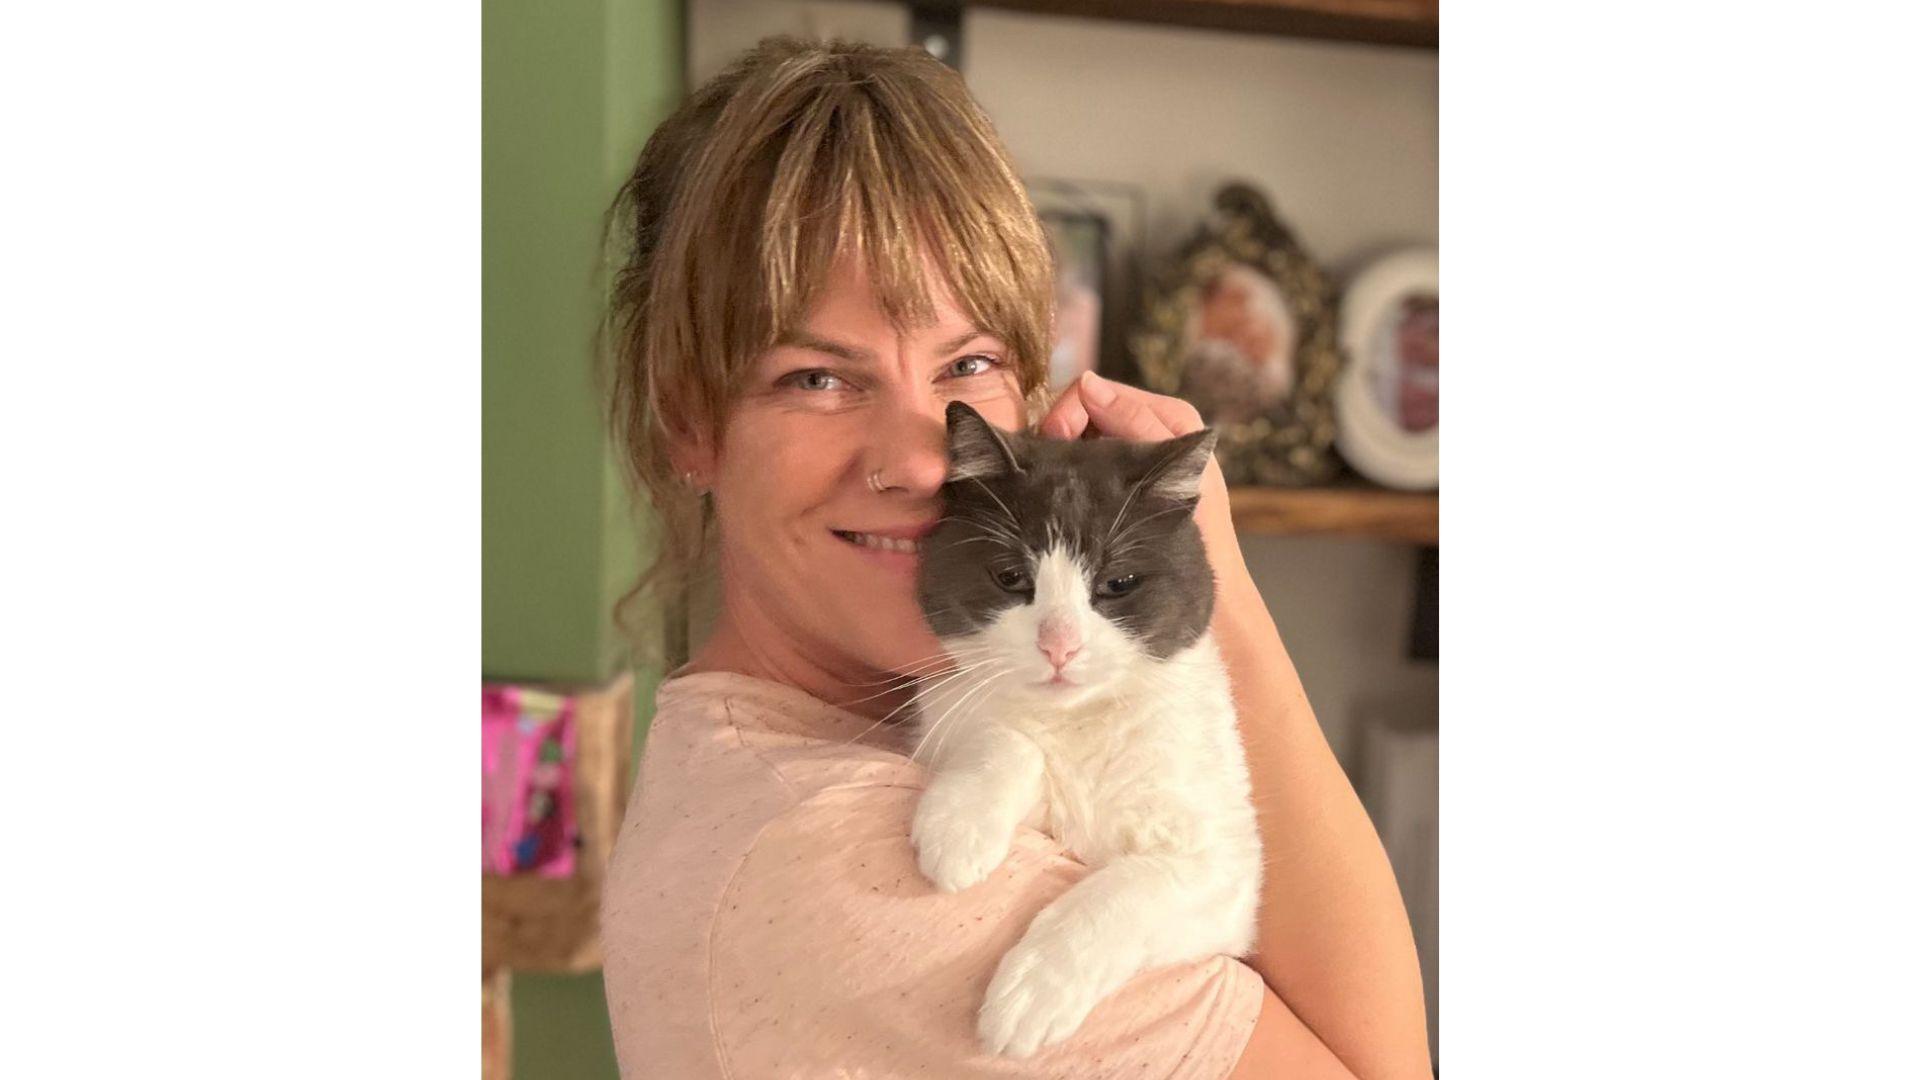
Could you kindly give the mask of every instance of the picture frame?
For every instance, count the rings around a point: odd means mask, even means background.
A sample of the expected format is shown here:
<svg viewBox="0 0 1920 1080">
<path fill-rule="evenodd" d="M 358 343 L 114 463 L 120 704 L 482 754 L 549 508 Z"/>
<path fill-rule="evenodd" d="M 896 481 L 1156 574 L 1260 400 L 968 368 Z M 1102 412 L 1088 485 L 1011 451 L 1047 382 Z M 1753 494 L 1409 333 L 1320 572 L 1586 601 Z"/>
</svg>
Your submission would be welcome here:
<svg viewBox="0 0 1920 1080">
<path fill-rule="evenodd" d="M 1055 313 L 1048 367 L 1048 389 L 1056 393 L 1074 382 L 1084 371 L 1099 371 L 1104 351 L 1103 321 L 1111 288 L 1107 266 L 1110 243 L 1108 225 L 1104 217 L 1092 213 L 1055 210 L 1039 214 L 1055 259 Z"/>
<path fill-rule="evenodd" d="M 1347 360 L 1335 394 L 1338 451 L 1358 472 L 1384 486 L 1408 490 L 1433 490 L 1439 482 L 1438 327 L 1439 257 L 1435 248 L 1397 250 L 1367 265 L 1344 292 L 1339 315 L 1339 338 Z"/>
<path fill-rule="evenodd" d="M 1128 343 L 1143 386 L 1187 399 L 1218 433 L 1217 456 L 1229 483 L 1292 487 L 1324 483 L 1339 472 L 1332 395 L 1342 362 L 1335 333 L 1333 293 L 1327 277 L 1273 210 L 1267 198 L 1250 184 L 1236 181 L 1216 192 L 1211 211 L 1187 242 L 1163 264 L 1145 292 L 1140 320 Z"/>
<path fill-rule="evenodd" d="M 1053 347 L 1049 362 L 1049 389 L 1058 392 L 1087 370 L 1124 381 L 1132 381 L 1132 367 L 1126 363 L 1124 340 L 1138 284 L 1138 240 L 1145 223 L 1145 192 L 1131 185 L 1053 178 L 1028 179 L 1028 192 L 1055 256 L 1056 306 Z"/>
</svg>

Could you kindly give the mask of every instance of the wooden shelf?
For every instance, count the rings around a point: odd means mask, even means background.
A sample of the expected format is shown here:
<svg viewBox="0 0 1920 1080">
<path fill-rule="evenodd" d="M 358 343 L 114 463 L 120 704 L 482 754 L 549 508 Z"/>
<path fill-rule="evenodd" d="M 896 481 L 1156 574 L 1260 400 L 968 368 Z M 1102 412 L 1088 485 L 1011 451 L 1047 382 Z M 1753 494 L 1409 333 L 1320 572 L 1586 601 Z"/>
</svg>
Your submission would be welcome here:
<svg viewBox="0 0 1920 1080">
<path fill-rule="evenodd" d="M 1434 493 L 1410 493 L 1371 487 L 1355 486 L 1289 489 L 1246 487 L 1230 488 L 1230 501 L 1236 530 L 1243 534 L 1278 535 L 1334 535 L 1437 546 L 1439 533 L 1438 495 Z"/>
<path fill-rule="evenodd" d="M 966 0 L 971 6 L 1008 9 L 1044 14 L 1166 24 L 1211 29 L 1435 49 L 1438 44 L 1438 0 Z"/>
</svg>

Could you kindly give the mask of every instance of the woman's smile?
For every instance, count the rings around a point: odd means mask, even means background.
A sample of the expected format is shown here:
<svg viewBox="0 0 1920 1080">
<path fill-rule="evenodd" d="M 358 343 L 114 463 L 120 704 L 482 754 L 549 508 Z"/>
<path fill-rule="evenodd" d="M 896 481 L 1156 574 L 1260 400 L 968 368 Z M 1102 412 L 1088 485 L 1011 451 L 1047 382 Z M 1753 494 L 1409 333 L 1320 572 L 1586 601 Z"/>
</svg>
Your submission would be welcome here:
<svg viewBox="0 0 1920 1080">
<path fill-rule="evenodd" d="M 920 540 L 934 529 L 936 522 L 930 521 L 858 530 L 834 528 L 829 530 L 838 540 L 858 550 L 859 554 L 888 569 L 911 574 L 917 570 Z"/>
</svg>

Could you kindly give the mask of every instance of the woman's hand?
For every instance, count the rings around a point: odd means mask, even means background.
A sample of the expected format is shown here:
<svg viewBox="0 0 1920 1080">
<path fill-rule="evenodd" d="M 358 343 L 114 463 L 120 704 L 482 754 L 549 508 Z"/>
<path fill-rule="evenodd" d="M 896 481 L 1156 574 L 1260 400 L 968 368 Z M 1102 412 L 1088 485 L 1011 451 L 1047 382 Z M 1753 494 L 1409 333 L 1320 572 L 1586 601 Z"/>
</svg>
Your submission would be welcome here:
<svg viewBox="0 0 1920 1080">
<path fill-rule="evenodd" d="M 1075 439 L 1091 434 L 1147 442 L 1163 441 L 1198 431 L 1205 426 L 1196 409 L 1186 401 L 1113 382 L 1087 371 L 1059 396 L 1036 430 L 1049 437 Z M 1210 460 L 1201 482 L 1201 493 L 1195 516 L 1213 568 L 1218 575 L 1245 573 L 1245 565 L 1232 524 L 1226 482 L 1217 460 Z"/>
</svg>

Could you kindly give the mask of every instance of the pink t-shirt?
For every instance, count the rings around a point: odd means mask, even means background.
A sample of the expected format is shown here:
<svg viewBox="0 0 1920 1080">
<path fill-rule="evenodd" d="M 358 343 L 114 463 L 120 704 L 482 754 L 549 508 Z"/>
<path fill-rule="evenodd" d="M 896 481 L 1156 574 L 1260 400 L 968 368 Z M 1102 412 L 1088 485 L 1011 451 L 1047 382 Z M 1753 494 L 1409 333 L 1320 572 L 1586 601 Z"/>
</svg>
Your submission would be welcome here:
<svg viewBox="0 0 1920 1080">
<path fill-rule="evenodd" d="M 1219 956 L 1144 973 L 1097 1006 L 1074 1036 L 1023 1061 L 985 1054 L 977 1040 L 974 1020 L 997 964 L 1039 911 L 1090 871 L 1045 833 L 1022 828 L 1005 863 L 986 880 L 956 895 L 937 892 L 919 873 L 908 833 L 925 774 L 894 730 L 785 686 L 728 673 L 699 673 L 663 683 L 634 795 L 617 843 L 602 905 L 606 988 L 622 1076 L 684 1080 L 782 1078 L 1170 1078 L 1216 1080 L 1231 1073 L 1254 1026 L 1265 991 L 1257 974 L 1239 961 Z"/>
</svg>

